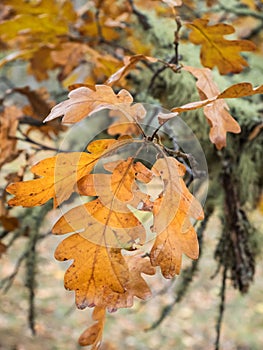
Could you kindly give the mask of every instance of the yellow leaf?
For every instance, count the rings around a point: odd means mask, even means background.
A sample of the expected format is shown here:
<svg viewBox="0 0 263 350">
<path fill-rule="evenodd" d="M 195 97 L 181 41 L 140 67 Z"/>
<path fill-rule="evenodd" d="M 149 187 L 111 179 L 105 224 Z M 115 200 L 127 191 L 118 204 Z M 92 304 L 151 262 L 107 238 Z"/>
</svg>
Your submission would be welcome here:
<svg viewBox="0 0 263 350">
<path fill-rule="evenodd" d="M 88 306 L 94 306 L 107 307 L 108 309 L 115 308 L 118 302 L 119 295 L 125 292 L 125 286 L 128 282 L 129 277 L 129 273 L 127 265 L 121 254 L 121 249 L 114 249 L 92 243 L 78 234 L 73 234 L 62 241 L 57 248 L 55 252 L 55 259 L 62 261 L 72 259 L 75 261 L 65 273 L 65 288 L 71 290 L 75 290 L 76 302 L 78 308 L 82 309 Z"/>
<path fill-rule="evenodd" d="M 205 19 L 196 19 L 192 22 L 186 24 L 192 31 L 189 36 L 189 40 L 196 45 L 202 45 L 200 55 L 203 66 L 210 68 L 217 66 L 220 74 L 239 73 L 248 65 L 247 61 L 239 54 L 243 51 L 252 51 L 256 49 L 256 46 L 251 41 L 245 40 L 225 40 L 224 35 L 235 33 L 235 29 L 230 25 L 222 23 L 209 26 L 208 23 L 209 21 Z"/>
<path fill-rule="evenodd" d="M 96 149 L 96 153 L 86 153 L 82 152 L 66 153 L 59 154 L 54 157 L 42 160 L 31 168 L 31 172 L 38 176 L 42 176 L 41 178 L 27 181 L 14 183 L 9 185 L 6 190 L 10 193 L 16 196 L 7 202 L 12 206 L 16 206 L 21 205 L 27 207 L 37 206 L 43 204 L 53 197 L 54 201 L 54 207 L 56 207 L 69 198 L 77 181 L 90 172 L 107 147 L 110 147 L 116 140 L 101 140 L 99 141 L 95 141 L 89 146 L 88 151 Z"/>
</svg>

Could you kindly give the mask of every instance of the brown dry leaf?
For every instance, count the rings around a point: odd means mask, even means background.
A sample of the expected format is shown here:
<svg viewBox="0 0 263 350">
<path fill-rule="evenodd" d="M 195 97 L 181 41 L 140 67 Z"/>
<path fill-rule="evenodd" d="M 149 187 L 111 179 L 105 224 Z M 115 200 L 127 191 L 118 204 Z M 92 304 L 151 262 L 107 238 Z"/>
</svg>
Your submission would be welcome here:
<svg viewBox="0 0 263 350">
<path fill-rule="evenodd" d="M 109 77 L 105 83 L 106 84 L 110 86 L 117 83 L 118 82 L 129 73 L 131 69 L 133 69 L 136 64 L 141 61 L 147 61 L 151 63 L 159 62 L 157 58 L 147 56 L 140 54 L 141 55 L 128 56 L 124 57 L 123 61 L 124 65 L 123 67 L 122 67 Z"/>
<path fill-rule="evenodd" d="M 6 216 L 0 216 L 0 221 L 5 231 L 11 232 L 12 231 L 19 227 L 19 222 L 17 218 L 9 216 L 7 212 Z"/>
<path fill-rule="evenodd" d="M 31 168 L 31 172 L 38 176 L 42 176 L 41 178 L 27 181 L 14 183 L 9 185 L 6 190 L 10 193 L 16 196 L 7 202 L 12 206 L 21 205 L 27 207 L 37 206 L 43 204 L 53 197 L 54 201 L 54 207 L 56 207 L 69 198 L 77 181 L 90 172 L 103 153 L 115 143 L 115 140 L 98 140 L 100 141 L 95 141 L 89 145 L 88 150 L 90 153 L 79 152 L 60 154 L 54 157 L 42 160 Z"/>
<path fill-rule="evenodd" d="M 251 83 L 244 82 L 242 83 L 235 84 L 224 90 L 218 97 L 219 98 L 237 98 L 254 95 L 257 94 L 263 94 L 263 85 L 257 86 L 259 87 L 253 88 L 253 87 Z"/>
<path fill-rule="evenodd" d="M 30 125 L 26 132 L 25 132 L 27 136 L 31 131 L 39 131 L 46 136 L 50 138 L 54 135 L 58 135 L 59 132 L 63 131 L 67 128 L 62 125 L 58 120 L 54 120 L 47 124 L 43 124 L 44 119 L 54 105 L 54 101 L 51 101 L 49 94 L 45 87 L 35 90 L 30 89 L 30 87 L 26 86 L 24 87 L 16 88 L 12 89 L 12 92 L 16 92 L 21 94 L 27 98 L 30 104 L 23 107 L 23 113 L 25 116 L 21 119 L 21 123 Z"/>
<path fill-rule="evenodd" d="M 213 97 L 200 101 L 192 102 L 179 107 L 176 107 L 171 110 L 172 113 L 165 114 L 161 112 L 158 116 L 158 120 L 161 125 L 165 123 L 169 120 L 178 116 L 180 113 L 201 108 L 207 106 L 211 106 L 211 111 L 215 114 L 212 118 L 213 122 L 217 119 L 216 112 L 218 111 L 213 108 L 215 101 L 225 98 L 236 98 L 258 94 L 263 94 L 263 85 L 262 85 L 254 89 L 250 83 L 239 83 L 231 86 L 225 90 L 221 93 Z M 223 135 L 227 129 L 229 132 L 232 127 L 234 130 L 234 132 L 238 132 L 239 128 L 238 124 L 234 126 L 234 124 L 232 120 L 229 121 L 229 116 L 224 115 L 225 122 L 220 126 L 223 127 L 221 131 Z M 225 137 L 219 134 L 219 139 L 216 145 L 218 149 L 222 148 L 225 143 Z M 218 133 L 217 128 L 214 128 L 215 134 L 211 137 L 217 140 Z"/>
<path fill-rule="evenodd" d="M 3 243 L 0 241 L 0 259 L 1 257 L 7 250 L 7 246 Z"/>
<path fill-rule="evenodd" d="M 92 346 L 91 350 L 98 350 L 101 344 L 102 336 L 105 322 L 106 312 L 105 308 L 103 308 L 96 306 L 94 309 L 92 316 L 93 320 L 97 322 L 83 332 L 79 338 L 79 343 L 81 346 L 85 346 L 92 345 Z"/>
<path fill-rule="evenodd" d="M 239 124 L 235 120 L 229 113 L 229 109 L 227 104 L 224 100 L 220 99 L 209 105 L 204 106 L 204 113 L 208 121 L 211 128 L 209 136 L 212 143 L 216 145 L 217 149 L 221 149 L 226 146 L 226 136 L 227 132 L 238 133 L 241 131 Z M 199 93 L 201 99 L 208 99 L 221 94 L 216 84 L 214 83 L 211 70 L 207 68 L 200 68 L 202 69 L 186 66 L 183 69 L 191 73 L 197 80 L 196 85 L 198 89 Z"/>
<path fill-rule="evenodd" d="M 48 79 L 49 79 L 49 70 L 51 70 L 57 68 L 57 66 L 52 59 L 51 54 L 52 50 L 49 46 L 45 46 L 38 48 L 36 47 L 34 53 L 33 51 L 29 60 L 28 73 L 34 75 L 35 77 L 38 81 L 42 81 Z"/>
<path fill-rule="evenodd" d="M 252 51 L 256 49 L 256 47 L 253 42 L 246 40 L 225 40 L 224 35 L 235 33 L 235 29 L 230 25 L 222 23 L 209 26 L 208 24 L 209 20 L 203 19 L 196 19 L 192 22 L 186 24 L 192 31 L 189 36 L 189 40 L 194 44 L 202 46 L 200 55 L 203 66 L 210 68 L 217 66 L 220 74 L 239 73 L 248 65 L 247 61 L 239 54 L 243 51 Z"/>
<path fill-rule="evenodd" d="M 120 67 L 121 65 L 120 61 L 111 55 L 105 53 L 101 53 L 93 49 L 86 44 L 70 42 L 66 42 L 61 44 L 51 55 L 54 62 L 61 68 L 61 72 L 59 75 L 59 80 L 62 81 L 64 86 L 68 85 L 68 81 L 69 82 L 73 83 L 74 77 L 78 77 L 78 73 L 81 65 L 87 65 L 88 69 L 83 73 L 82 77 L 82 81 L 89 81 L 94 83 L 98 82 L 103 81 Z"/>
<path fill-rule="evenodd" d="M 5 107 L 4 111 L 0 113 L 0 144 L 1 148 L 0 157 L 0 168 L 5 164 L 12 161 L 20 155 L 21 151 L 17 149 L 16 133 L 19 121 L 19 119 L 22 115 L 21 110 L 14 106 Z"/>
<path fill-rule="evenodd" d="M 131 105 L 133 99 L 129 92 L 123 89 L 116 95 L 110 86 L 103 85 L 96 85 L 95 90 L 85 87 L 81 87 L 74 90 L 69 93 L 69 100 L 64 101 L 54 107 L 53 108 L 45 120 L 45 122 L 64 115 L 63 122 L 68 123 L 75 123 L 86 117 L 91 115 L 94 113 L 104 109 L 120 110 L 128 117 L 133 118 L 137 118 L 137 112 L 135 116 L 133 116 L 134 110 Z"/>
<path fill-rule="evenodd" d="M 144 257 L 138 254 L 131 256 L 125 256 L 125 260 L 129 268 L 130 276 L 127 286 L 127 293 L 126 291 L 127 296 L 126 307 L 131 307 L 133 304 L 133 300 L 134 296 L 144 300 L 148 299 L 151 295 L 151 291 L 146 281 L 142 278 L 141 274 L 154 275 L 156 272 L 155 268 L 152 265 L 148 258 Z"/>
<path fill-rule="evenodd" d="M 260 26 L 261 22 L 261 20 L 250 16 L 244 17 L 246 16 L 241 16 L 243 17 L 238 17 L 233 21 L 233 25 L 235 28 L 236 34 L 238 37 L 239 38 L 248 38 L 252 36 L 253 36 L 254 31 Z"/>
<path fill-rule="evenodd" d="M 203 219 L 203 211 L 201 205 L 189 191 L 182 178 L 185 170 L 183 165 L 173 158 L 169 157 L 164 159 L 158 159 L 154 165 L 153 170 L 160 175 L 165 186 L 164 190 L 160 198 L 155 201 L 154 206 L 154 225 L 153 229 L 157 236 L 150 254 L 151 262 L 153 266 L 160 266 L 163 274 L 165 278 L 171 278 L 180 272 L 182 255 L 183 253 L 193 259 L 197 259 L 199 250 L 196 234 L 190 221 L 190 217 L 198 220 Z"/>
</svg>

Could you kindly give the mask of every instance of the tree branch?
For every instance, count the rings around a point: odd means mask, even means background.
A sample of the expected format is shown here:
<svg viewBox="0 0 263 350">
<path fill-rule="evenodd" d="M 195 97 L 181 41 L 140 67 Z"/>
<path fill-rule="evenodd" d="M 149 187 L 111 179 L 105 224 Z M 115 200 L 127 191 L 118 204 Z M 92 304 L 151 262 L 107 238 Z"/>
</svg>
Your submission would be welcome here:
<svg viewBox="0 0 263 350">
<path fill-rule="evenodd" d="M 135 6 L 133 0 L 128 0 L 129 3 L 131 7 L 133 13 L 138 19 L 144 30 L 148 30 L 152 27 L 151 26 L 149 23 L 147 16 L 140 12 Z"/>
</svg>

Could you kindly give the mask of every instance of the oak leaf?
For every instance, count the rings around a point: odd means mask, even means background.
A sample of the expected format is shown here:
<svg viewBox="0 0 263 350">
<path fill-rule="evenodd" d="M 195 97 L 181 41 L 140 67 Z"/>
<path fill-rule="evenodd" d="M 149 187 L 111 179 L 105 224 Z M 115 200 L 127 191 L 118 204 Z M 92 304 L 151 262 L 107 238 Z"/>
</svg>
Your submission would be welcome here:
<svg viewBox="0 0 263 350">
<path fill-rule="evenodd" d="M 76 306 L 81 309 L 94 306 L 106 307 L 109 309 L 114 309 L 118 302 L 119 294 L 125 293 L 125 285 L 128 283 L 129 275 L 128 267 L 121 253 L 121 249 L 108 248 L 91 242 L 77 234 L 73 234 L 62 241 L 58 246 L 55 252 L 55 258 L 61 261 L 73 259 L 74 262 L 65 273 L 65 288 L 69 290 L 75 290 Z"/>
<path fill-rule="evenodd" d="M 203 219 L 203 213 L 201 205 L 189 191 L 182 178 L 185 172 L 185 167 L 174 158 L 169 157 L 165 159 L 158 159 L 154 165 L 153 170 L 160 175 L 165 186 L 163 191 L 159 198 L 155 201 L 153 210 L 154 216 L 154 224 L 153 229 L 157 236 L 150 253 L 151 262 L 153 266 L 160 266 L 163 274 L 165 278 L 172 278 L 175 274 L 179 274 L 181 266 L 182 253 L 193 259 L 197 259 L 199 250 L 198 243 L 195 231 L 191 223 L 190 218 L 199 219 Z"/>
<path fill-rule="evenodd" d="M 10 193 L 16 196 L 8 201 L 9 205 L 13 206 L 20 205 L 27 207 L 37 206 L 43 204 L 53 197 L 54 201 L 54 207 L 56 207 L 69 198 L 77 181 L 90 172 L 103 153 L 116 141 L 114 140 L 99 140 L 92 143 L 88 146 L 88 149 L 91 153 L 80 152 L 66 153 L 59 154 L 54 157 L 42 160 L 31 168 L 31 172 L 36 175 L 42 177 L 37 179 L 21 182 L 14 183 L 9 185 L 6 190 Z"/>
<path fill-rule="evenodd" d="M 134 296 L 144 299 L 148 298 L 151 294 L 149 287 L 141 277 L 141 273 L 154 274 L 155 270 L 150 264 L 148 260 L 141 257 L 132 256 L 124 258 L 121 253 L 121 249 L 106 247 L 102 245 L 95 244 L 77 234 L 73 234 L 62 241 L 57 248 L 55 252 L 55 258 L 61 261 L 73 259 L 74 261 L 65 274 L 65 288 L 71 290 L 75 290 L 76 306 L 81 309 L 87 307 L 98 306 L 106 308 L 110 311 L 125 307 L 132 307 Z"/>
<path fill-rule="evenodd" d="M 151 63 L 159 62 L 158 61 L 158 59 L 153 57 L 146 56 L 141 54 L 137 55 L 131 56 L 125 56 L 123 60 L 124 66 L 119 69 L 113 74 L 109 77 L 105 83 L 106 84 L 110 86 L 117 83 L 118 82 L 130 72 L 130 71 L 138 62 L 143 61 L 147 61 Z"/>
<path fill-rule="evenodd" d="M 235 29 L 230 25 L 222 23 L 209 26 L 208 24 L 209 20 L 205 19 L 196 19 L 192 22 L 186 24 L 192 31 L 189 36 L 189 40 L 194 44 L 198 45 L 202 45 L 200 55 L 203 66 L 211 69 L 215 66 L 217 66 L 220 74 L 239 73 L 248 65 L 247 61 L 239 54 L 243 51 L 252 51 L 256 49 L 256 47 L 253 42 L 246 40 L 225 40 L 224 35 L 235 33 Z"/>
<path fill-rule="evenodd" d="M 66 213 L 58 220 L 53 229 L 53 234 L 63 234 L 73 232 L 79 232 L 80 235 L 94 243 L 110 247 L 131 249 L 135 243 L 140 244 L 144 243 L 145 237 L 145 230 L 141 223 L 131 211 L 128 205 L 135 208 L 147 198 L 145 194 L 140 192 L 138 187 L 135 182 L 135 178 L 148 179 L 149 175 L 143 166 L 133 165 L 133 158 L 130 158 L 125 161 L 118 162 L 112 174 L 90 174 L 82 178 L 77 185 L 79 194 L 87 196 L 96 196 L 97 198 L 85 204 L 72 209 Z"/>
<path fill-rule="evenodd" d="M 158 118 L 159 122 L 161 125 L 165 123 L 169 120 L 179 115 L 180 113 L 201 108 L 207 106 L 213 107 L 213 104 L 218 100 L 225 98 L 235 98 L 253 95 L 256 94 L 263 94 L 263 85 L 262 85 L 254 89 L 250 83 L 239 83 L 231 86 L 222 92 L 213 97 L 205 99 L 201 101 L 192 102 L 178 107 L 174 107 L 171 111 L 171 113 L 159 113 Z M 222 148 L 225 144 L 225 137 L 222 137 L 222 134 L 225 134 L 226 130 L 230 131 L 230 127 L 235 132 L 239 132 L 239 126 L 235 123 L 225 114 L 226 112 L 224 111 L 224 123 L 221 122 L 221 130 L 218 132 L 218 128 L 214 128 L 213 132 L 216 134 L 212 135 L 217 143 L 216 145 L 218 149 Z M 215 115 L 216 112 L 211 109 L 214 114 L 213 118 L 209 113 L 209 118 L 211 118 L 213 122 L 219 119 Z M 219 139 L 217 139 L 217 133 L 219 132 Z M 204 92 L 200 95 L 204 98 Z M 222 107 L 221 103 L 219 107 Z"/>
<path fill-rule="evenodd" d="M 217 149 L 221 149 L 226 146 L 226 136 L 227 132 L 238 133 L 241 131 L 239 124 L 235 120 L 229 113 L 229 108 L 227 104 L 224 100 L 220 99 L 211 104 L 204 106 L 204 113 L 208 121 L 211 128 L 209 136 L 212 143 L 216 145 Z M 183 69 L 191 73 L 197 80 L 196 85 L 198 89 L 199 93 L 201 99 L 208 99 L 221 94 L 217 86 L 213 81 L 212 73 L 210 69 L 206 68 L 200 68 L 202 69 L 186 66 Z"/>
<path fill-rule="evenodd" d="M 71 91 L 69 94 L 69 100 L 64 101 L 54 107 L 53 108 L 45 120 L 45 122 L 61 116 L 64 116 L 62 120 L 66 123 L 76 123 L 84 118 L 104 109 L 108 109 L 119 110 L 132 120 L 136 121 L 138 117 L 137 110 L 134 106 L 131 106 L 133 99 L 129 92 L 123 89 L 116 95 L 110 86 L 103 85 L 96 85 L 94 90 L 87 87 L 81 87 Z M 142 109 L 138 103 L 138 113 L 141 113 Z"/>
</svg>

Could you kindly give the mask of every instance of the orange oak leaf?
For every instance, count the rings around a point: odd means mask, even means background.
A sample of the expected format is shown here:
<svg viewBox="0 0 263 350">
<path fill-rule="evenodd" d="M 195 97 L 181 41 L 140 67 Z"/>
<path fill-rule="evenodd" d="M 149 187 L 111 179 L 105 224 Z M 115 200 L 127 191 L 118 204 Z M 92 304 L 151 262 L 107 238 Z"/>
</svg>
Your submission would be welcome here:
<svg viewBox="0 0 263 350">
<path fill-rule="evenodd" d="M 36 175 L 42 177 L 37 179 L 21 182 L 17 182 L 9 185 L 6 190 L 10 193 L 15 195 L 15 197 L 9 200 L 8 204 L 12 206 L 21 205 L 27 207 L 37 206 L 43 204 L 53 197 L 54 201 L 54 207 L 56 207 L 69 198 L 77 181 L 90 172 L 103 153 L 115 143 L 115 140 L 100 140 L 92 142 L 88 147 L 89 153 L 82 152 L 66 153 L 59 154 L 54 157 L 42 160 L 31 168 L 31 172 Z"/>
<path fill-rule="evenodd" d="M 229 109 L 227 104 L 224 100 L 220 99 L 211 104 L 204 106 L 204 113 L 211 127 L 209 136 L 212 143 L 216 145 L 217 149 L 221 149 L 226 146 L 226 136 L 227 132 L 238 133 L 241 131 L 239 124 L 235 120 L 229 113 Z M 217 86 L 213 81 L 212 73 L 210 69 L 206 68 L 200 68 L 202 69 L 186 66 L 183 69 L 191 73 L 197 80 L 196 85 L 198 89 L 199 93 L 201 99 L 208 99 L 221 94 Z"/>
<path fill-rule="evenodd" d="M 151 264 L 148 258 L 143 258 L 141 255 L 137 254 L 132 256 L 125 256 L 124 258 L 126 262 L 129 269 L 129 280 L 126 286 L 125 293 L 119 294 L 119 300 L 117 305 L 123 307 L 125 304 L 125 307 L 131 307 L 133 304 L 133 300 L 134 296 L 144 300 L 151 296 L 151 292 L 149 287 L 141 275 L 143 273 L 149 275 L 155 275 L 155 268 Z M 95 306 L 92 317 L 94 321 L 98 321 L 82 333 L 79 339 L 79 344 L 83 346 L 92 345 L 92 349 L 98 349 L 101 343 L 102 338 L 102 334 L 105 322 L 106 309 L 102 307 Z"/>
<path fill-rule="evenodd" d="M 82 346 L 87 346 L 92 345 L 92 346 L 91 350 L 95 350 L 99 349 L 100 345 L 101 345 L 102 335 L 105 323 L 106 309 L 101 307 L 96 306 L 94 309 L 92 316 L 93 320 L 97 322 L 93 324 L 93 325 L 84 331 L 79 338 L 79 344 Z"/>
<path fill-rule="evenodd" d="M 251 83 L 239 83 L 231 86 L 225 90 L 221 93 L 213 97 L 200 101 L 192 102 L 178 107 L 174 107 L 171 111 L 171 113 L 159 113 L 158 118 L 159 122 L 161 125 L 165 123 L 169 120 L 176 117 L 178 115 L 183 112 L 194 110 L 207 106 L 211 106 L 211 108 L 216 101 L 225 98 L 235 98 L 253 95 L 256 94 L 263 94 L 263 85 L 253 89 Z M 239 127 L 236 123 L 235 127 L 233 121 L 229 121 L 229 117 L 226 117 L 224 129 L 232 128 L 236 131 L 233 131 L 238 133 Z M 216 145 L 218 149 L 222 148 L 225 142 L 225 138 L 221 138 Z M 215 115 L 212 122 L 217 119 Z M 223 134 L 226 130 L 222 129 Z M 216 135 L 212 136 L 216 139 Z M 203 98 L 204 94 L 201 94 Z"/>
<path fill-rule="evenodd" d="M 154 165 L 153 169 L 160 175 L 164 184 L 164 189 L 162 195 L 154 202 L 154 224 L 153 229 L 157 236 L 150 253 L 151 262 L 153 266 L 160 266 L 163 274 L 165 278 L 172 278 L 175 274 L 179 274 L 181 266 L 182 253 L 193 259 L 197 259 L 199 251 L 197 237 L 190 220 L 192 218 L 199 220 L 203 218 L 203 211 L 201 205 L 189 191 L 182 178 L 185 171 L 184 166 L 173 158 L 169 157 L 165 159 L 158 159 Z"/>
<path fill-rule="evenodd" d="M 94 243 L 110 247 L 132 249 L 134 244 L 140 244 L 144 243 L 145 237 L 145 229 L 141 223 L 130 210 L 129 206 L 136 208 L 147 199 L 147 195 L 140 192 L 138 187 L 135 182 L 135 178 L 148 179 L 149 175 L 142 165 L 133 164 L 133 159 L 129 158 L 125 161 L 118 162 L 112 174 L 90 174 L 82 178 L 77 185 L 79 194 L 87 196 L 96 196 L 97 198 L 85 204 L 72 209 L 66 213 L 58 220 L 53 229 L 53 234 L 63 234 L 73 232 L 79 232 L 80 235 Z"/>
<path fill-rule="evenodd" d="M 130 157 L 126 160 L 122 161 L 117 165 L 113 171 L 111 178 L 111 191 L 116 194 L 117 198 L 124 202 L 130 201 L 134 196 L 133 191 L 133 187 L 135 179 L 135 170 L 133 166 L 133 161 L 135 160 L 131 157 Z"/>
<path fill-rule="evenodd" d="M 124 66 L 119 69 L 113 74 L 109 77 L 105 83 L 106 84 L 110 86 L 117 83 L 121 78 L 125 77 L 136 64 L 141 61 L 147 61 L 151 63 L 159 62 L 158 61 L 158 59 L 153 57 L 146 56 L 141 54 L 137 55 L 131 56 L 125 56 L 123 60 Z"/>
<path fill-rule="evenodd" d="M 65 288 L 69 290 L 75 290 L 76 306 L 81 309 L 94 306 L 106 307 L 109 309 L 115 309 L 118 302 L 119 295 L 125 293 L 125 286 L 128 282 L 129 276 L 129 272 L 128 267 L 121 253 L 121 249 L 108 248 L 102 245 L 95 244 L 82 237 L 78 234 L 73 234 L 62 241 L 58 246 L 55 252 L 55 259 L 62 261 L 72 259 L 75 261 L 65 273 Z"/>
<path fill-rule="evenodd" d="M 138 116 L 137 109 L 131 106 L 133 99 L 129 92 L 123 89 L 116 95 L 111 87 L 104 85 L 96 85 L 94 90 L 87 87 L 81 87 L 71 91 L 69 94 L 69 100 L 64 101 L 52 108 L 50 113 L 45 120 L 45 122 L 61 116 L 64 116 L 62 120 L 66 123 L 75 123 L 94 113 L 104 109 L 108 109 L 119 110 L 132 120 L 137 120 Z M 141 108 L 139 103 L 137 106 L 140 114 L 141 112 Z"/>
<path fill-rule="evenodd" d="M 132 307 L 134 296 L 144 299 L 148 298 L 151 294 L 149 287 L 141 277 L 141 273 L 145 273 L 151 275 L 155 273 L 155 269 L 151 265 L 147 259 L 135 256 L 123 257 L 121 253 L 121 249 L 106 247 L 102 245 L 95 244 L 82 237 L 78 234 L 73 234 L 62 241 L 57 248 L 55 252 L 55 258 L 61 261 L 73 259 L 74 261 L 65 274 L 65 288 L 71 290 L 75 290 L 76 304 L 78 308 L 82 309 L 88 306 L 90 307 L 97 306 L 106 308 L 110 311 L 125 307 Z"/>
<path fill-rule="evenodd" d="M 170 111 L 173 113 L 165 114 L 160 114 L 159 122 L 162 124 L 166 121 L 174 117 L 183 112 L 194 110 L 201 108 L 209 104 L 211 104 L 215 101 L 219 99 L 226 98 L 236 98 L 253 95 L 258 94 L 263 94 L 263 84 L 256 88 L 252 88 L 252 85 L 249 83 L 239 83 L 233 85 L 226 89 L 221 93 L 211 98 L 200 101 L 192 102 L 179 107 L 175 107 Z"/>
<path fill-rule="evenodd" d="M 196 45 L 202 45 L 200 56 L 203 66 L 210 68 L 217 66 L 220 74 L 239 73 L 248 65 L 247 61 L 239 54 L 243 51 L 252 51 L 256 49 L 256 47 L 253 42 L 246 40 L 225 40 L 224 35 L 235 33 L 235 29 L 230 25 L 222 23 L 209 26 L 208 24 L 209 20 L 205 19 L 195 19 L 193 22 L 185 24 L 192 30 L 189 36 L 189 40 Z"/>
</svg>

